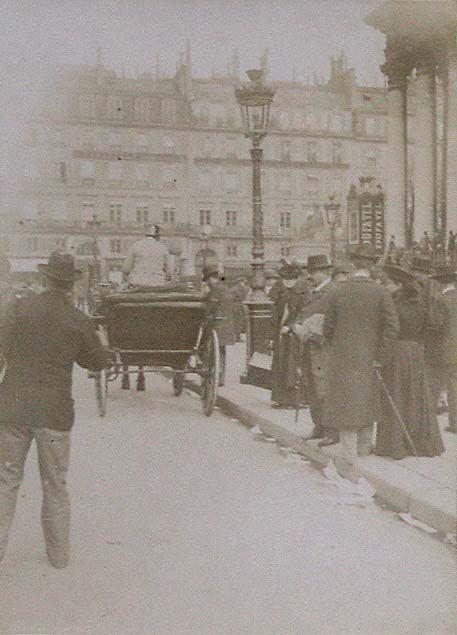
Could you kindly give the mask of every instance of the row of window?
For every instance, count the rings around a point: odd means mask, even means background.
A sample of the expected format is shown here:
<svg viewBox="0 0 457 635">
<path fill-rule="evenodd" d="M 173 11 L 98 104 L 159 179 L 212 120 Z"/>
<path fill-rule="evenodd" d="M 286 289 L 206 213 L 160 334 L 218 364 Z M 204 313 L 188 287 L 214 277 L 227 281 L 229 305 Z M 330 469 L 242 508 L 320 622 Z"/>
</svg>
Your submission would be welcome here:
<svg viewBox="0 0 457 635">
<path fill-rule="evenodd" d="M 122 226 L 124 218 L 122 204 L 114 203 L 109 206 L 109 222 L 111 225 Z M 136 223 L 140 226 L 152 222 L 152 215 L 150 215 L 148 206 L 136 206 Z M 293 212 L 289 211 L 280 211 L 277 216 L 278 226 L 282 229 L 287 229 L 292 227 Z M 169 224 L 173 225 L 177 223 L 176 209 L 173 207 L 164 207 L 162 210 L 161 222 L 165 224 Z M 225 227 L 234 227 L 238 226 L 241 216 L 239 210 L 225 210 Z M 198 210 L 198 222 L 200 226 L 212 225 L 214 222 L 213 210 L 205 209 Z M 81 221 L 90 223 L 95 216 L 95 206 L 91 204 L 82 205 L 81 212 Z"/>
<path fill-rule="evenodd" d="M 133 109 L 129 99 L 126 99 L 119 95 L 109 95 L 106 97 L 86 94 L 79 97 L 79 113 L 81 117 L 91 119 L 104 116 L 117 121 L 123 121 L 127 119 L 132 119 L 139 122 L 156 122 L 164 118 L 173 119 L 176 113 L 176 102 L 173 100 L 163 100 L 159 98 L 140 97 L 134 100 L 133 105 Z"/>
<path fill-rule="evenodd" d="M 272 190 L 288 196 L 297 189 L 295 174 L 283 171 L 274 175 L 269 175 L 268 181 L 265 170 L 262 175 L 262 184 L 264 191 Z M 340 193 L 343 186 L 341 179 L 325 179 L 312 175 L 306 175 L 302 181 L 301 193 L 310 196 L 318 196 L 323 190 L 326 182 L 326 190 L 331 193 Z M 208 193 L 216 191 L 220 188 L 218 176 L 213 170 L 200 170 L 197 175 L 197 186 L 200 193 Z M 240 173 L 232 171 L 223 172 L 222 189 L 227 193 L 237 194 L 243 192 L 244 185 Z M 179 185 L 178 172 L 172 168 L 161 168 L 161 187 L 167 189 L 177 189 Z M 107 179 L 113 184 L 121 185 L 125 172 L 123 162 L 109 162 Z M 81 161 L 80 166 L 80 177 L 83 182 L 90 183 L 95 182 L 96 172 L 96 163 L 91 161 Z M 150 166 L 146 164 L 135 164 L 136 181 L 152 188 L 153 184 Z M 366 167 L 370 169 L 376 169 L 376 156 L 367 155 Z"/>
<path fill-rule="evenodd" d="M 27 239 L 27 248 L 28 252 L 36 252 L 40 250 L 47 251 L 54 249 L 64 250 L 71 247 L 65 238 L 50 239 L 34 236 Z M 110 238 L 108 244 L 110 253 L 119 255 L 127 252 L 132 240 L 127 241 L 116 238 Z M 77 256 L 93 256 L 95 245 L 93 240 L 88 240 L 79 244 L 75 250 Z M 239 257 L 241 254 L 238 243 L 228 242 L 225 245 L 225 253 L 227 257 Z M 290 245 L 286 243 L 280 245 L 280 252 L 281 256 L 286 257 L 290 255 Z M 100 251 L 99 244 L 97 249 Z"/>
</svg>

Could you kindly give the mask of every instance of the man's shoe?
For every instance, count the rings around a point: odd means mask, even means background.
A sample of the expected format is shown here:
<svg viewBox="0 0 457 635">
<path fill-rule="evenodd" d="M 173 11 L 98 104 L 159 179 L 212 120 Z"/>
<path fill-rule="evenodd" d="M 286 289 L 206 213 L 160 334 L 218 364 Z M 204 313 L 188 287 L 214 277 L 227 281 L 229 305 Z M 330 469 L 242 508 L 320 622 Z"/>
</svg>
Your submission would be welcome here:
<svg viewBox="0 0 457 635">
<path fill-rule="evenodd" d="M 325 437 L 318 442 L 318 447 L 325 447 L 333 445 L 339 443 L 339 439 L 336 437 L 331 436 L 333 437 Z"/>
<path fill-rule="evenodd" d="M 324 440 L 326 437 L 325 433 L 318 430 L 314 429 L 310 434 L 304 437 L 304 441 L 307 441 L 319 439 Z"/>
</svg>

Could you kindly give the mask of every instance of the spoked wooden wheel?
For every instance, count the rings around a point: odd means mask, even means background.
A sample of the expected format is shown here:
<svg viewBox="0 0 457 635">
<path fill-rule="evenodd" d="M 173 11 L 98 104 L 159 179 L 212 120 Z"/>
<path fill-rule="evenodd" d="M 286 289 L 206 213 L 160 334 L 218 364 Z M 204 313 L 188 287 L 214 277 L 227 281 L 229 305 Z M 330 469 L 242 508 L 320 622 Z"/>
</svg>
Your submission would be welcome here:
<svg viewBox="0 0 457 635">
<path fill-rule="evenodd" d="M 101 417 L 105 416 L 107 408 L 108 375 L 107 369 L 102 369 L 104 370 L 99 371 L 94 374 L 95 386 L 96 397 L 98 412 Z"/>
<path fill-rule="evenodd" d="M 215 330 L 211 330 L 210 334 L 204 345 L 204 349 L 202 357 L 203 367 L 203 371 L 201 387 L 201 397 L 203 406 L 203 410 L 206 416 L 211 416 L 217 399 L 217 390 L 219 378 L 220 361 L 218 336 Z"/>
<path fill-rule="evenodd" d="M 181 394 L 183 390 L 185 378 L 185 373 L 181 373 L 177 372 L 179 373 L 173 373 L 173 392 L 175 396 L 179 397 Z"/>
</svg>

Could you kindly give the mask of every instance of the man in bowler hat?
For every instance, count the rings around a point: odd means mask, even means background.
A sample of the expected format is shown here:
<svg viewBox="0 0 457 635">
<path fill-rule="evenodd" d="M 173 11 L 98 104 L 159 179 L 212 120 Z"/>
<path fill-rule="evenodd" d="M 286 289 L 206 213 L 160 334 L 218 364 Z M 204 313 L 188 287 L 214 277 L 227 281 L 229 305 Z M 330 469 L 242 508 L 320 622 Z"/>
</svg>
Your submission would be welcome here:
<svg viewBox="0 0 457 635">
<path fill-rule="evenodd" d="M 349 460 L 372 453 L 373 426 L 376 415 L 377 396 L 379 391 L 374 370 L 389 362 L 399 330 L 398 315 L 390 293 L 370 278 L 370 267 L 378 260 L 374 250 L 368 245 L 358 245 L 349 256 L 356 270 L 346 283 L 338 285 L 329 296 L 323 327 L 323 333 L 330 347 L 328 359 L 328 394 L 325 411 L 325 424 L 340 432 L 340 438 Z"/>
<path fill-rule="evenodd" d="M 66 487 L 66 480 L 70 450 L 70 432 L 74 422 L 72 391 L 72 371 L 74 362 L 87 369 L 97 372 L 110 364 L 110 354 L 102 346 L 90 318 L 73 306 L 72 297 L 74 283 L 81 273 L 75 268 L 72 255 L 53 252 L 47 264 L 38 266 L 46 278 L 47 289 L 43 293 L 20 299 L 11 304 L 0 325 L 0 350 L 7 363 L 5 378 L 0 386 L 0 560 L 4 558 L 10 528 L 13 520 L 19 488 L 23 478 L 24 466 L 32 441 L 36 443 L 43 494 L 41 520 L 49 563 L 57 569 L 68 566 L 70 554 L 70 502 Z"/>
<path fill-rule="evenodd" d="M 229 289 L 222 282 L 217 266 L 208 264 L 204 266 L 202 273 L 202 279 L 208 285 L 209 290 L 204 299 L 208 306 L 210 315 L 214 318 L 214 327 L 217 333 L 219 341 L 220 365 L 219 386 L 223 386 L 225 382 L 226 358 L 226 346 L 235 344 L 237 339 L 236 335 L 233 297 Z"/>
<path fill-rule="evenodd" d="M 324 406 L 327 393 L 327 366 L 328 348 L 323 336 L 323 321 L 327 306 L 329 294 L 335 286 L 331 278 L 331 272 L 332 266 L 325 254 L 309 255 L 307 263 L 308 276 L 313 286 L 311 301 L 302 308 L 293 329 L 303 342 L 304 348 L 304 375 L 311 416 L 314 426 L 313 430 L 306 440 L 319 439 L 318 445 L 322 446 L 331 445 L 338 442 L 338 434 L 337 430 L 326 428 L 324 421 Z"/>
</svg>

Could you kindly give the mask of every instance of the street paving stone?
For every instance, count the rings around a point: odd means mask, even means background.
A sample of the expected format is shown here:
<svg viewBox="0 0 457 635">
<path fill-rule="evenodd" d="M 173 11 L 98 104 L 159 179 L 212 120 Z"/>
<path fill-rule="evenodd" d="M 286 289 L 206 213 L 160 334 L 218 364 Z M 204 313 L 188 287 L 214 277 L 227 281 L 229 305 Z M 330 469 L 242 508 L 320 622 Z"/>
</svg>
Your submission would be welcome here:
<svg viewBox="0 0 457 635">
<path fill-rule="evenodd" d="M 452 547 L 399 520 L 396 514 L 373 503 L 362 508 L 338 504 L 333 488 L 311 463 L 288 463 L 277 444 L 263 442 L 217 411 L 209 419 L 203 415 L 200 402 L 186 393 L 176 399 L 166 378 L 148 376 L 146 393 L 120 391 L 119 385 L 111 385 L 106 418 L 97 417 L 92 383 L 80 371 L 76 375 L 77 422 L 74 430 L 69 481 L 73 505 L 73 558 L 68 570 L 53 571 L 45 561 L 39 522 L 40 488 L 34 451 L 29 460 L 7 556 L 0 568 L 0 633 L 26 633 L 116 635 L 132 634 L 175 635 L 249 635 L 422 634 L 455 633 L 455 557 Z"/>
</svg>

